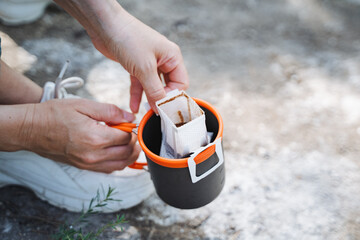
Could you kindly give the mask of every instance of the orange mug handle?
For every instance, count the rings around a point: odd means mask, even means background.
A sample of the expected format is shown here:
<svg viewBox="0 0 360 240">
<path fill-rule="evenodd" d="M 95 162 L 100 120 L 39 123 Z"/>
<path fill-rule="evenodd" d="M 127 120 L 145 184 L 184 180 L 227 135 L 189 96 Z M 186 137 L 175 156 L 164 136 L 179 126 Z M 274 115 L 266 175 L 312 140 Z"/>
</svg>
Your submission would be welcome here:
<svg viewBox="0 0 360 240">
<path fill-rule="evenodd" d="M 116 125 L 109 125 L 108 123 L 108 126 L 124 131 L 130 133 L 132 133 L 134 128 L 137 128 L 138 126 L 137 124 L 133 123 L 124 122 Z M 135 169 L 144 169 L 144 166 L 147 166 L 147 163 L 143 163 L 137 162 L 135 160 L 135 162 L 127 166 L 130 168 Z"/>
<path fill-rule="evenodd" d="M 144 166 L 147 166 L 147 163 L 143 163 L 137 162 L 135 160 L 135 162 L 127 166 L 129 167 L 129 168 L 142 170 L 143 168 L 144 170 Z"/>
<path fill-rule="evenodd" d="M 131 123 L 125 122 L 123 123 L 122 123 L 114 125 L 106 124 L 109 126 L 113 128 L 115 128 L 129 133 L 133 133 L 132 132 L 135 127 L 136 129 L 138 125 L 134 123 Z"/>
</svg>

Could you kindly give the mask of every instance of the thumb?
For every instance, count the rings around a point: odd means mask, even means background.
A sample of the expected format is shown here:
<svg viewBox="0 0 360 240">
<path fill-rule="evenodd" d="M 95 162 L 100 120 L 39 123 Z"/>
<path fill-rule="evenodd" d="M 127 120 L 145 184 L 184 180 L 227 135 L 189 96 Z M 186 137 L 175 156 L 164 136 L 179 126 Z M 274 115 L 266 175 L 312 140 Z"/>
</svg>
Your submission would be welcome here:
<svg viewBox="0 0 360 240">
<path fill-rule="evenodd" d="M 155 106 L 155 102 L 167 96 L 163 85 L 158 75 L 157 70 L 155 67 L 150 74 L 143 74 L 143 76 L 139 78 L 138 78 L 141 83 L 141 84 L 146 95 L 148 101 L 152 109 L 156 112 L 157 112 L 157 110 Z"/>
<path fill-rule="evenodd" d="M 130 88 L 130 108 L 133 113 L 137 113 L 139 111 L 139 107 L 141 102 L 143 90 L 143 88 L 140 82 L 136 77 L 132 76 L 130 76 L 131 83 Z"/>
<path fill-rule="evenodd" d="M 75 105 L 76 110 L 85 115 L 97 121 L 102 121 L 111 124 L 118 124 L 124 122 L 131 122 L 135 120 L 135 116 L 133 114 L 119 108 L 115 105 L 113 104 L 109 104 L 101 103 L 89 100 L 82 99 L 77 101 L 81 101 L 79 105 Z"/>
</svg>

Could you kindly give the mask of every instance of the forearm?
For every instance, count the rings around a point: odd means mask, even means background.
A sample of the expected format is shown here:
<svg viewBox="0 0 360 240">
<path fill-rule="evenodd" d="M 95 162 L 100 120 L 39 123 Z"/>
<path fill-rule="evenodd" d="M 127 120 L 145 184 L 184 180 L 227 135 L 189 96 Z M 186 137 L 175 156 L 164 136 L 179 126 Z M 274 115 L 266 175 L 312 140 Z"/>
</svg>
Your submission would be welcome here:
<svg viewBox="0 0 360 240">
<path fill-rule="evenodd" d="M 33 103 L 39 103 L 42 95 L 42 88 L 29 79 L 23 75 L 10 68 L 6 63 L 0 60 L 0 104 L 14 104 Z"/>
<path fill-rule="evenodd" d="M 79 21 L 80 24 L 85 28 L 89 35 L 92 39 L 96 38 L 100 38 L 105 42 L 109 41 L 110 34 L 115 24 L 125 26 L 134 19 L 132 16 L 124 10 L 116 0 L 107 0 L 103 1 L 95 0 L 53 0 L 65 10 L 72 16 Z"/>
<path fill-rule="evenodd" d="M 33 123 L 32 121 L 35 115 L 36 104 L 21 104 L 17 105 L 0 105 L 0 151 L 9 151 L 26 150 L 28 145 L 33 139 L 32 133 L 33 129 Z"/>
</svg>

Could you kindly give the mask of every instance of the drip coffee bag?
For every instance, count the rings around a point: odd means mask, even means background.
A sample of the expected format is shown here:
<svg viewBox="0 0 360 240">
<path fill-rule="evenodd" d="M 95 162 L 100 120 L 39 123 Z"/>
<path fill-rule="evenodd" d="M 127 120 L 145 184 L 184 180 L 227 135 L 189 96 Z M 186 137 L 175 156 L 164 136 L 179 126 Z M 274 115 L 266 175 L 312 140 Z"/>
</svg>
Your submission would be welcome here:
<svg viewBox="0 0 360 240">
<path fill-rule="evenodd" d="M 168 93 L 166 97 L 156 102 L 157 109 L 161 119 L 162 142 L 160 156 L 167 158 L 183 158 L 188 156 L 197 149 L 208 144 L 209 140 L 205 122 L 205 113 L 192 98 L 187 95 L 184 91 L 175 90 Z"/>
</svg>

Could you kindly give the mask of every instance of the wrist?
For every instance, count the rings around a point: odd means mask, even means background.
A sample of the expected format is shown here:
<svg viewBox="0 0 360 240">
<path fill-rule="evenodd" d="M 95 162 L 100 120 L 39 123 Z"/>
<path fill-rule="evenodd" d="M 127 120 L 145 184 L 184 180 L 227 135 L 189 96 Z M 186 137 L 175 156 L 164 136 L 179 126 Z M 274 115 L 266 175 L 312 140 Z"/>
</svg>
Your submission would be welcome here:
<svg viewBox="0 0 360 240">
<path fill-rule="evenodd" d="M 105 5 L 107 6 L 101 6 L 103 1 L 93 0 L 88 0 L 94 3 L 93 8 L 95 15 L 97 18 L 98 23 L 97 27 L 93 28 L 86 28 L 86 30 L 93 41 L 100 40 L 104 43 L 104 46 L 112 45 L 110 43 L 119 37 L 119 33 L 122 32 L 121 36 L 126 38 L 126 26 L 130 24 L 135 18 L 124 9 L 120 5 L 117 1 L 112 1 Z"/>
<path fill-rule="evenodd" d="M 20 123 L 20 125 L 18 129 L 17 138 L 18 143 L 17 141 L 18 146 L 22 149 L 31 151 L 36 140 L 35 131 L 37 127 L 36 120 L 36 113 L 37 105 L 39 104 L 27 104 L 23 107 L 25 107 L 23 115 L 23 119 Z"/>
<path fill-rule="evenodd" d="M 71 15 L 79 21 L 79 22 L 85 29 L 91 38 L 102 38 L 103 40 L 107 40 L 107 36 L 111 33 L 113 27 L 116 25 L 122 24 L 127 21 L 131 15 L 126 12 L 116 0 L 98 1 L 100 0 L 53 0 Z"/>
<path fill-rule="evenodd" d="M 7 151 L 30 150 L 35 139 L 34 134 L 34 129 L 36 125 L 34 117 L 36 110 L 36 104 L 21 104 L 17 105 L 4 105 L 0 106 L 0 110 L 2 113 L 0 117 L 0 150 Z"/>
<path fill-rule="evenodd" d="M 0 60 L 0 87 L 1 85 L 0 92 L 0 104 L 18 104 L 33 103 L 39 103 L 42 95 L 42 88 L 32 81 L 23 75 L 16 71 L 12 69 L 4 62 Z"/>
</svg>

